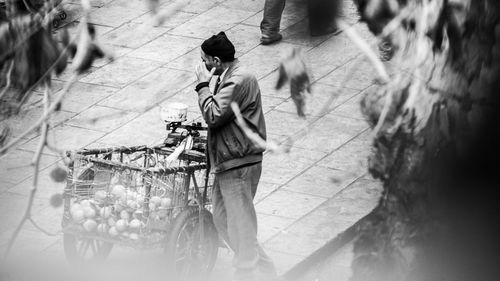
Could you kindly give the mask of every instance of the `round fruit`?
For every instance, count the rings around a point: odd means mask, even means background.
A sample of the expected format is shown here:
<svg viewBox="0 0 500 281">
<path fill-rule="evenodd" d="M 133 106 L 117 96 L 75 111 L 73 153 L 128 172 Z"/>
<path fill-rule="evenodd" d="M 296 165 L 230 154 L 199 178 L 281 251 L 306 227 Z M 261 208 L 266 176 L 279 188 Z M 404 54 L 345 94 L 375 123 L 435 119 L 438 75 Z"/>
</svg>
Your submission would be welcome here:
<svg viewBox="0 0 500 281">
<path fill-rule="evenodd" d="M 151 211 L 155 211 L 157 209 L 157 205 L 155 203 L 151 202 L 150 202 L 148 206 L 149 206 L 149 210 Z"/>
<path fill-rule="evenodd" d="M 124 206 L 119 202 L 117 202 L 114 204 L 114 208 L 115 212 L 120 213 L 123 209 L 124 211 Z"/>
<path fill-rule="evenodd" d="M 107 219 L 111 216 L 112 212 L 112 208 L 110 206 L 106 206 L 106 207 L 101 208 L 99 213 L 102 218 Z"/>
<path fill-rule="evenodd" d="M 111 192 L 112 195 L 118 198 L 121 198 L 126 196 L 126 188 L 122 185 L 114 185 Z"/>
<path fill-rule="evenodd" d="M 109 229 L 108 233 L 111 237 L 115 237 L 119 235 L 119 233 L 115 227 L 113 226 Z"/>
<path fill-rule="evenodd" d="M 130 233 L 129 235 L 129 239 L 133 240 L 137 240 L 139 239 L 139 235 L 136 233 Z"/>
<path fill-rule="evenodd" d="M 142 219 L 143 217 L 143 211 L 141 210 L 136 210 L 133 214 L 133 218 L 138 219 Z"/>
<path fill-rule="evenodd" d="M 153 196 L 152 198 L 151 196 L 150 203 L 152 203 L 156 205 L 160 205 L 161 203 L 161 198 L 158 196 Z"/>
<path fill-rule="evenodd" d="M 85 214 L 83 210 L 81 209 L 76 209 L 71 211 L 71 214 L 73 221 L 78 222 L 78 223 L 84 220 L 85 216 Z"/>
<path fill-rule="evenodd" d="M 126 210 L 122 210 L 120 213 L 120 218 L 126 221 L 129 221 L 130 219 L 130 215 Z"/>
<path fill-rule="evenodd" d="M 130 191 L 130 190 L 126 192 L 127 201 L 128 200 L 136 200 L 138 194 L 136 194 L 138 193 L 134 191 Z"/>
<path fill-rule="evenodd" d="M 96 216 L 96 212 L 94 208 L 89 206 L 90 207 L 85 207 L 83 208 L 84 214 L 85 217 L 88 218 L 94 218 Z"/>
<path fill-rule="evenodd" d="M 62 182 L 66 180 L 67 175 L 67 171 L 64 169 L 60 167 L 55 167 L 50 173 L 50 177 L 56 182 Z"/>
<path fill-rule="evenodd" d="M 126 230 L 128 228 L 128 224 L 126 220 L 121 219 L 116 222 L 115 227 L 118 232 L 122 232 Z"/>
<path fill-rule="evenodd" d="M 130 233 L 126 231 L 124 232 L 123 233 L 122 231 L 121 236 L 125 238 L 129 238 Z"/>
<path fill-rule="evenodd" d="M 91 202 L 89 200 L 85 199 L 81 201 L 80 204 L 82 207 L 89 207 L 91 206 Z"/>
<path fill-rule="evenodd" d="M 95 231 L 97 227 L 97 222 L 92 219 L 87 219 L 83 224 L 83 228 L 88 232 L 93 232 Z"/>
<path fill-rule="evenodd" d="M 97 226 L 97 232 L 101 233 L 105 234 L 103 233 L 108 233 L 109 229 L 108 225 L 103 223 L 99 224 Z"/>
<path fill-rule="evenodd" d="M 113 217 L 109 217 L 107 221 L 108 225 L 112 227 L 115 226 L 116 222 L 116 221 Z"/>
<path fill-rule="evenodd" d="M 81 205 L 82 204 L 77 203 L 73 203 L 70 208 L 70 212 L 73 212 L 75 210 L 81 210 L 83 209 Z"/>
<path fill-rule="evenodd" d="M 140 206 L 138 206 L 136 201 L 134 200 L 127 200 L 127 206 L 132 209 L 136 209 Z"/>
<path fill-rule="evenodd" d="M 171 198 L 165 197 L 167 198 L 162 198 L 161 201 L 161 207 L 164 208 L 168 208 L 172 207 L 172 202 Z"/>
<path fill-rule="evenodd" d="M 166 218 L 168 214 L 167 210 L 159 210 L 157 213 L 159 218 L 162 219 Z"/>
<path fill-rule="evenodd" d="M 94 195 L 94 199 L 98 202 L 101 202 L 105 200 L 107 197 L 107 193 L 105 191 L 101 190 L 97 191 L 96 192 Z"/>
<path fill-rule="evenodd" d="M 129 224 L 129 228 L 132 230 L 139 230 L 141 226 L 141 221 L 137 219 L 132 219 L 134 220 L 131 220 Z"/>
</svg>

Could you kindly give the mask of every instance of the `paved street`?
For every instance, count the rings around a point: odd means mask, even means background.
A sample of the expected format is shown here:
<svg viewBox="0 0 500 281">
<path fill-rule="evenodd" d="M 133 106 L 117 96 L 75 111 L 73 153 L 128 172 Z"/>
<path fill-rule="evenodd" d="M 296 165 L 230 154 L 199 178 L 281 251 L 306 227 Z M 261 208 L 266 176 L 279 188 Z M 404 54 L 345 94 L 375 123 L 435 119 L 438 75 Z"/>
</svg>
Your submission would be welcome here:
<svg viewBox="0 0 500 281">
<path fill-rule="evenodd" d="M 155 27 L 150 24 L 151 14 L 144 0 L 92 0 L 91 22 L 95 24 L 99 39 L 115 52 L 115 62 L 98 61 L 89 72 L 81 76 L 63 103 L 61 111 L 51 119 L 52 133 L 49 140 L 60 148 L 69 149 L 160 143 L 167 133 L 159 115 L 160 107 L 172 102 L 182 102 L 189 105 L 188 120 L 201 121 L 194 88 L 195 84 L 194 66 L 200 61 L 199 47 L 204 39 L 224 29 L 234 43 L 241 63 L 258 77 L 261 89 L 269 139 L 279 141 L 301 129 L 305 122 L 298 118 L 287 88 L 276 92 L 277 68 L 280 60 L 291 48 L 298 47 L 306 52 L 307 62 L 313 76 L 313 95 L 308 102 L 308 118 L 313 118 L 331 94 L 339 95 L 332 105 L 332 111 L 315 122 L 313 130 L 295 143 L 289 154 L 265 154 L 262 177 L 255 200 L 259 223 L 259 238 L 282 274 L 371 211 L 376 204 L 381 190 L 380 183 L 370 178 L 366 170 L 370 144 L 368 124 L 363 120 L 359 107 L 360 98 L 373 84 L 372 68 L 366 63 L 357 63 L 360 53 L 344 33 L 311 38 L 308 33 L 303 0 L 288 1 L 282 21 L 283 42 L 269 46 L 261 46 L 259 25 L 263 14 L 264 0 L 194 0 L 160 27 Z M 15 150 L 0 160 L 0 250 L 4 250 L 8 239 L 23 213 L 30 190 L 33 173 L 29 164 L 39 140 L 39 133 L 32 133 Z M 54 209 L 48 204 L 51 194 L 62 192 L 64 185 L 53 182 L 48 175 L 54 166 L 61 165 L 57 153 L 47 150 L 42 160 L 39 191 L 34 203 L 34 220 L 50 232 L 59 232 L 62 208 Z M 52 259 L 58 267 L 65 267 L 62 240 L 62 235 L 47 236 L 28 224 L 23 230 L 14 248 L 14 258 Z M 229 280 L 231 275 L 231 252 L 222 249 L 212 277 L 213 280 Z M 350 0 L 346 0 L 344 17 L 370 44 L 375 42 L 364 24 L 358 23 L 354 6 Z M 81 12 L 78 0 L 63 1 L 69 17 L 64 22 L 74 34 Z M 41 110 L 13 119 L 13 134 L 18 135 L 41 115 Z M 156 253 L 141 253 L 119 248 L 111 254 L 110 259 L 128 256 L 136 260 L 139 254 L 154 257 Z M 54 80 L 53 88 L 59 91 L 70 76 L 66 73 Z M 344 86 L 340 84 L 355 66 L 355 71 Z M 349 258 L 346 254 L 342 264 L 347 270 Z M 41 99 L 42 92 L 38 92 L 32 101 Z M 173 2 L 162 0 L 164 8 Z M 98 116 L 114 116 L 93 121 Z M 144 111 L 149 105 L 158 105 L 150 110 Z"/>
</svg>

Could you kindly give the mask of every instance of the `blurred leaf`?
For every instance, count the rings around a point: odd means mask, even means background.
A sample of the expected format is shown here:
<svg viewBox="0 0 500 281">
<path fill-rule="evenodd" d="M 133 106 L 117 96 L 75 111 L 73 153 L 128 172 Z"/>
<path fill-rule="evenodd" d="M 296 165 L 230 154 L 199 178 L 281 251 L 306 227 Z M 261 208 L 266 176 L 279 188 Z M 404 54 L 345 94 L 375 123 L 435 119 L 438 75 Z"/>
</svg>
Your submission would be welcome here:
<svg viewBox="0 0 500 281">
<path fill-rule="evenodd" d="M 280 63 L 278 80 L 276 85 L 276 89 L 281 89 L 286 83 L 290 83 L 291 96 L 297 108 L 297 112 L 300 117 L 305 117 L 305 104 L 306 94 L 311 92 L 310 78 L 304 60 L 302 52 L 297 48 L 293 48 L 290 54 Z"/>
<path fill-rule="evenodd" d="M 0 147 L 2 147 L 9 136 L 11 131 L 9 127 L 5 124 L 0 124 Z"/>
<path fill-rule="evenodd" d="M 62 182 L 66 180 L 67 175 L 67 171 L 64 169 L 60 167 L 55 167 L 50 173 L 50 177 L 56 182 Z"/>
<path fill-rule="evenodd" d="M 50 199 L 50 204 L 53 208 L 57 208 L 61 206 L 62 206 L 63 202 L 63 198 L 62 194 L 56 193 L 58 194 L 53 194 Z"/>
<path fill-rule="evenodd" d="M 78 42 L 76 45 L 74 43 L 69 45 L 68 48 L 70 55 L 74 55 L 73 60 L 73 66 L 76 71 L 80 74 L 88 70 L 92 65 L 95 59 L 107 57 L 112 59 L 112 56 L 107 54 L 102 48 L 96 41 L 96 36 L 95 27 L 91 24 L 90 24 L 85 21 L 81 22 L 79 37 Z"/>
<path fill-rule="evenodd" d="M 158 0 L 150 0 L 148 1 L 148 5 L 149 9 L 154 13 L 152 14 L 157 14 L 159 9 L 160 3 L 159 5 L 160 1 Z"/>
<path fill-rule="evenodd" d="M 38 82 L 50 82 L 52 69 L 59 74 L 66 68 L 66 58 L 51 34 L 51 26 L 42 26 L 43 18 L 38 15 L 25 15 L 13 17 L 9 22 L 3 23 L 0 27 L 0 63 L 2 64 L 8 59 L 14 59 L 14 66 L 12 74 L 12 85 L 20 89 L 16 99 L 17 101 L 21 101 L 30 89 Z"/>
</svg>

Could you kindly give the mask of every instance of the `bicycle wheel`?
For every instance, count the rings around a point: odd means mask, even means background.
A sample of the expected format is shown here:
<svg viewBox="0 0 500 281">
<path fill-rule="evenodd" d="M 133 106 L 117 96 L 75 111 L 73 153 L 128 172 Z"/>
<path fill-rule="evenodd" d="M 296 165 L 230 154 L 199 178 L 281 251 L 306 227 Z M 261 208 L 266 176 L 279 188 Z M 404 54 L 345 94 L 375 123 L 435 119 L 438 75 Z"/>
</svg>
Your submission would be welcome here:
<svg viewBox="0 0 500 281">
<path fill-rule="evenodd" d="M 87 237 L 83 237 L 69 233 L 64 233 L 63 240 L 63 245 L 66 258 L 72 264 L 74 264 L 104 260 L 110 253 L 113 247 L 113 243 L 101 241 L 99 240 Z M 101 175 L 96 173 L 92 168 L 87 168 L 82 172 L 78 178 L 78 180 L 89 182 L 94 180 L 97 175 L 98 179 Z M 77 190 L 83 190 L 91 188 L 90 184 L 86 184 L 78 186 Z M 65 204 L 69 204 L 69 197 L 68 200 Z"/>
<path fill-rule="evenodd" d="M 197 277 L 205 277 L 214 267 L 218 252 L 218 235 L 210 212 L 204 209 L 202 211 L 202 220 L 204 224 L 202 236 L 201 233 L 199 211 L 199 207 L 190 207 L 179 214 L 175 219 L 169 234 L 165 251 L 169 262 L 168 266 L 172 271 L 180 280 L 193 279 Z"/>
</svg>

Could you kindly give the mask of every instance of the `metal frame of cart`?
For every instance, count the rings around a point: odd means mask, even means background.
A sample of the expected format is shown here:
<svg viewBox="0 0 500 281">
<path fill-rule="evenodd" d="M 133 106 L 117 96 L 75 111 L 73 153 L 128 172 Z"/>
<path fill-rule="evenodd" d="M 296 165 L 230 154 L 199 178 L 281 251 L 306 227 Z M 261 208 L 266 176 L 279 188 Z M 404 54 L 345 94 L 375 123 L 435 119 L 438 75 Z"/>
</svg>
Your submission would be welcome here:
<svg viewBox="0 0 500 281">
<path fill-rule="evenodd" d="M 213 224 L 208 195 L 212 181 L 207 170 L 205 154 L 195 151 L 184 151 L 173 164 L 164 162 L 174 150 L 163 145 L 154 147 L 141 146 L 98 149 L 87 149 L 67 153 L 72 160 L 64 194 L 64 213 L 62 223 L 64 235 L 64 248 L 68 260 L 73 263 L 105 259 L 115 243 L 140 248 L 163 247 L 171 269 L 181 276 L 206 273 L 213 268 L 218 250 L 219 238 Z M 123 224 L 127 226 L 126 230 L 122 230 Z M 119 221 L 121 230 L 117 230 Z M 130 227 L 134 220 L 134 229 Z"/>
</svg>

